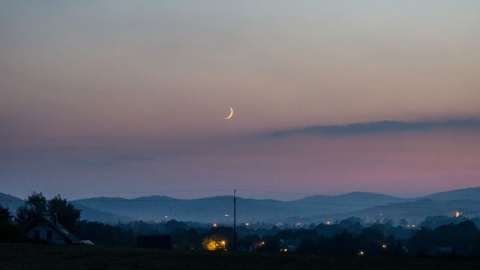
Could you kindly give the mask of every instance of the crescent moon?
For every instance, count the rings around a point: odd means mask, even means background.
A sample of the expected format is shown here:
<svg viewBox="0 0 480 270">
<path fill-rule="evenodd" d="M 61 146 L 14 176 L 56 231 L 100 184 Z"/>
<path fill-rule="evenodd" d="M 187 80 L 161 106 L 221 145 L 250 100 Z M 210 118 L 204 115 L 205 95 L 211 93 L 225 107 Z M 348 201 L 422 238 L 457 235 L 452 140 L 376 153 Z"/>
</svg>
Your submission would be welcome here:
<svg viewBox="0 0 480 270">
<path fill-rule="evenodd" d="M 233 109 L 230 105 L 229 107 L 230 109 L 230 113 L 225 119 L 227 120 L 231 118 L 232 118 L 232 117 L 234 113 Z"/>
</svg>

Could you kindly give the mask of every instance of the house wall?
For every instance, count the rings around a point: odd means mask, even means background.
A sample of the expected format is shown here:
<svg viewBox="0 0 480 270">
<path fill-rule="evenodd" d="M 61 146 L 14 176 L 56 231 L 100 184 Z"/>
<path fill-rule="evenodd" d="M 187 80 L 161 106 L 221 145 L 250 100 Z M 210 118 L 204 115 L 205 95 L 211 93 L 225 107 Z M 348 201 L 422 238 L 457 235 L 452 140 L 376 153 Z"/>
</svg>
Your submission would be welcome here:
<svg viewBox="0 0 480 270">
<path fill-rule="evenodd" d="M 46 224 L 45 225 L 41 224 L 38 224 L 38 225 L 32 228 L 27 232 L 26 236 L 30 238 L 36 238 L 35 235 L 35 231 L 39 231 L 39 235 L 38 239 L 41 240 L 48 241 L 53 244 L 67 244 L 65 237 L 63 237 L 60 233 L 50 226 Z M 47 239 L 48 231 L 52 232 L 51 233 L 51 239 Z"/>
</svg>

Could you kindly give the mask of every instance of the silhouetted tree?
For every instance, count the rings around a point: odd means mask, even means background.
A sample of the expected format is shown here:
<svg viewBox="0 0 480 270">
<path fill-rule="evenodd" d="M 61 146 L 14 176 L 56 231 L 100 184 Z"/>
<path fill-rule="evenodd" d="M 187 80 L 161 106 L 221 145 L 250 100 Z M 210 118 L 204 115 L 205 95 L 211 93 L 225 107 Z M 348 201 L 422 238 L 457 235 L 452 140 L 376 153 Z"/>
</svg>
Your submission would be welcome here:
<svg viewBox="0 0 480 270">
<path fill-rule="evenodd" d="M 187 225 L 185 223 L 177 221 L 178 220 L 173 219 L 169 221 L 165 224 L 165 231 L 168 233 L 170 233 L 177 229 L 186 229 L 187 227 Z"/>
<path fill-rule="evenodd" d="M 458 255 L 470 255 L 473 244 L 473 240 L 480 232 L 472 221 L 467 220 L 456 225 L 450 224 L 441 226 L 432 231 L 432 239 L 435 246 L 447 246 L 452 247 L 454 252 Z"/>
<path fill-rule="evenodd" d="M 44 197 L 42 193 L 33 192 L 26 200 L 24 205 L 19 207 L 17 210 L 16 220 L 20 227 L 25 230 L 32 226 L 42 218 L 42 216 L 47 214 L 47 201 L 45 197 Z"/>
<path fill-rule="evenodd" d="M 364 228 L 359 236 L 359 240 L 365 243 L 369 243 L 373 242 L 376 243 L 381 244 L 385 242 L 385 238 L 382 232 L 379 230 L 375 228 L 371 227 L 367 228 Z"/>
<path fill-rule="evenodd" d="M 62 199 L 58 194 L 54 198 L 47 202 L 46 198 L 44 197 L 42 193 L 33 192 L 26 200 L 24 205 L 18 208 L 16 219 L 21 228 L 25 230 L 32 226 L 42 218 L 42 216 L 48 216 L 54 218 L 68 230 L 73 230 L 76 223 L 80 217 L 81 211 L 77 209 L 71 204 L 66 201 L 66 199 Z"/>
<path fill-rule="evenodd" d="M 140 220 L 141 221 L 137 221 L 131 222 L 127 224 L 118 224 L 124 229 L 132 229 L 133 232 L 137 235 L 158 235 L 166 233 L 165 230 L 165 222 L 157 223 L 148 223 L 144 221 Z"/>
<path fill-rule="evenodd" d="M 262 239 L 262 240 L 265 244 L 258 248 L 258 251 L 265 252 L 279 252 L 280 245 L 280 241 L 279 238 L 273 235 L 265 235 Z"/>
<path fill-rule="evenodd" d="M 172 239 L 172 243 L 174 247 L 175 248 L 183 250 L 200 250 L 202 247 L 202 235 L 200 235 L 196 229 L 191 228 L 187 230 L 185 229 L 179 228 L 174 230 L 171 234 Z"/>
<path fill-rule="evenodd" d="M 338 224 L 326 225 L 328 224 L 320 223 L 315 229 L 319 235 L 329 237 L 331 237 L 342 232 L 344 229 Z"/>
<path fill-rule="evenodd" d="M 426 254 L 427 250 L 427 249 L 431 248 L 431 232 L 428 228 L 422 227 L 407 241 L 407 246 L 410 254 L 415 255 Z"/>
<path fill-rule="evenodd" d="M 96 244 L 102 245 L 115 246 L 125 246 L 132 247 L 136 245 L 136 239 L 134 234 L 131 229 L 123 229 L 117 226 L 108 225 L 96 222 L 79 221 L 77 225 L 78 230 L 77 237 L 81 239 L 86 239 L 90 240 Z"/>
<path fill-rule="evenodd" d="M 342 233 L 338 234 L 331 238 L 329 250 L 326 251 L 326 253 L 340 254 L 344 254 L 351 255 L 356 254 L 359 248 L 358 245 L 357 241 L 355 239 L 353 234 L 349 233 L 345 230 Z"/>
<path fill-rule="evenodd" d="M 10 224 L 10 213 L 8 208 L 4 208 L 1 204 L 0 207 L 0 224 Z"/>
<path fill-rule="evenodd" d="M 77 209 L 70 203 L 68 203 L 66 199 L 62 199 L 60 195 L 57 195 L 49 201 L 47 207 L 49 215 L 57 219 L 58 222 L 64 226 L 67 230 L 74 231 L 75 225 L 79 219 L 81 214 L 81 210 Z"/>
<path fill-rule="evenodd" d="M 4 208 L 4 207 L 0 205 L 0 243 L 11 242 L 18 242 L 22 240 L 22 235 L 18 227 L 15 225 L 11 223 L 10 214 L 10 212 L 8 208 Z"/>
<path fill-rule="evenodd" d="M 474 238 L 472 242 L 473 242 L 472 247 L 472 255 L 475 256 L 480 256 L 480 234 L 477 234 Z"/>
<path fill-rule="evenodd" d="M 312 254 L 317 253 L 317 247 L 315 242 L 314 239 L 308 238 L 303 238 L 300 243 L 298 248 L 298 252 L 302 254 Z"/>
<path fill-rule="evenodd" d="M 413 254 L 426 253 L 430 250 L 434 250 L 439 247 L 450 247 L 456 255 L 466 256 L 475 253 L 475 241 L 480 234 L 480 232 L 472 221 L 467 220 L 455 225 L 455 224 L 442 225 L 433 230 L 430 230 L 423 228 L 415 233 L 408 241 L 408 249 Z"/>
<path fill-rule="evenodd" d="M 362 221 L 360 218 L 356 217 L 350 217 L 345 219 L 341 221 L 340 221 L 339 225 L 344 229 L 348 229 L 356 224 L 357 224 L 361 225 Z"/>
</svg>

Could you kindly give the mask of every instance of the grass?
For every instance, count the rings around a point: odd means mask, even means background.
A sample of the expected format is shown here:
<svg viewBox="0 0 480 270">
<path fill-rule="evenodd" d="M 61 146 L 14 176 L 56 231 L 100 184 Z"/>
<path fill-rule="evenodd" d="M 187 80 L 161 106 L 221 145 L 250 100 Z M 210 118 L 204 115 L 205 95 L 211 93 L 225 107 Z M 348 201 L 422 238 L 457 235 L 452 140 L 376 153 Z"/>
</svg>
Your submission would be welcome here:
<svg viewBox="0 0 480 270">
<path fill-rule="evenodd" d="M 456 269 L 480 269 L 480 258 L 427 258 L 405 257 L 343 257 L 312 255 L 284 254 L 241 253 L 193 252 L 171 251 L 131 248 L 121 248 L 94 246 L 55 246 L 28 244 L 1 244 L 0 249 L 0 269 L 140 269 L 374 269 Z"/>
</svg>

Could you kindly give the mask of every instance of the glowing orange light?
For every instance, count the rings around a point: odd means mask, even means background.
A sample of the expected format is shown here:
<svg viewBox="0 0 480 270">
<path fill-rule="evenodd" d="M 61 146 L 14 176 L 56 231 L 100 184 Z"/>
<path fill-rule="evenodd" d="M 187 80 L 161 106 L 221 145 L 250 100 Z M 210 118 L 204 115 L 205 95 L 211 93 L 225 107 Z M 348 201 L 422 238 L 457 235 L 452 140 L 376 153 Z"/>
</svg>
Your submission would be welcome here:
<svg viewBox="0 0 480 270">
<path fill-rule="evenodd" d="M 226 248 L 226 242 L 227 241 L 223 240 L 220 242 L 222 246 L 220 247 L 223 248 L 224 251 L 228 250 Z"/>
<path fill-rule="evenodd" d="M 218 245 L 216 241 L 212 239 L 204 239 L 203 244 L 204 249 L 211 251 L 217 250 L 218 249 Z"/>
<path fill-rule="evenodd" d="M 205 250 L 213 251 L 217 250 L 221 250 L 226 251 L 226 242 L 225 240 L 219 241 L 216 240 L 211 238 L 205 238 L 202 243 Z"/>
</svg>

